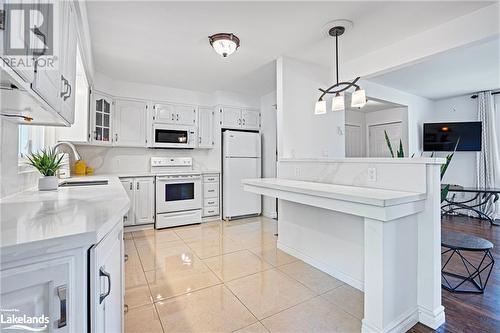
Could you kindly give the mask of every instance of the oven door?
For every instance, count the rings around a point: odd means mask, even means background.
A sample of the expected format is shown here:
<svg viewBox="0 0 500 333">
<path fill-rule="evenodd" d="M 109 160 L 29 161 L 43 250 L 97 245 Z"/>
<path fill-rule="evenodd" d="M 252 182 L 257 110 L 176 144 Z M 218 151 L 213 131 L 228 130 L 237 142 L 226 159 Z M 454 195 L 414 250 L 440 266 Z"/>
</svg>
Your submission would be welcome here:
<svg viewBox="0 0 500 333">
<path fill-rule="evenodd" d="M 156 179 L 156 210 L 157 214 L 190 210 L 201 209 L 201 175 L 181 175 L 177 176 L 158 176 Z"/>
<path fill-rule="evenodd" d="M 153 147 L 158 148 L 194 148 L 194 137 L 195 133 L 194 128 L 190 127 L 176 126 L 167 126 L 159 124 L 155 124 L 153 127 L 153 134 L 154 138 L 153 143 Z"/>
</svg>

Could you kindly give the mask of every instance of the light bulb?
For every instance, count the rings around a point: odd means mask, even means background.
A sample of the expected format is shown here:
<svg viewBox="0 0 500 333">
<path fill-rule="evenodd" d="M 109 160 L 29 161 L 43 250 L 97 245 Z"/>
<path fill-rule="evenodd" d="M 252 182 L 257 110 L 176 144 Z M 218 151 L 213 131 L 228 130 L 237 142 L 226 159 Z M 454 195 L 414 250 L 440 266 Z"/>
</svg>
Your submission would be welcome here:
<svg viewBox="0 0 500 333">
<path fill-rule="evenodd" d="M 352 95 L 351 100 L 351 107 L 355 107 L 360 108 L 364 107 L 366 103 L 366 96 L 365 91 L 359 88 L 358 87 Z"/>
<path fill-rule="evenodd" d="M 344 95 L 337 93 L 334 98 L 332 102 L 332 111 L 343 111 L 345 108 Z"/>
<path fill-rule="evenodd" d="M 315 105 L 315 113 L 316 115 L 321 114 L 325 114 L 326 112 L 326 101 L 325 101 L 322 99 L 321 99 L 317 101 Z"/>
</svg>

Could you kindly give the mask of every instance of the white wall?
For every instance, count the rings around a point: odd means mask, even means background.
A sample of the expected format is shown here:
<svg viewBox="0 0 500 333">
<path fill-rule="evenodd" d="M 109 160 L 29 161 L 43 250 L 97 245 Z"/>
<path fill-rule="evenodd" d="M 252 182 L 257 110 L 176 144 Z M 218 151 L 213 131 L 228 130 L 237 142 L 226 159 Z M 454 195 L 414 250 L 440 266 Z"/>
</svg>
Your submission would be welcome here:
<svg viewBox="0 0 500 333">
<path fill-rule="evenodd" d="M 360 136 L 361 144 L 361 156 L 367 156 L 366 153 L 366 142 L 367 138 L 366 133 L 366 118 L 365 113 L 361 111 L 347 110 L 345 112 L 345 124 L 348 125 L 352 125 L 359 126 L 361 130 L 361 138 Z M 345 145 L 348 145 L 347 141 Z M 346 139 L 344 140 L 347 140 L 347 136 Z"/>
<path fill-rule="evenodd" d="M 277 119 L 276 100 L 276 92 L 272 92 L 261 97 L 261 103 L 260 107 L 261 113 L 262 152 L 262 177 L 269 178 L 276 177 L 276 167 L 277 136 L 276 123 Z M 276 199 L 271 197 L 263 197 L 262 205 L 263 215 L 272 218 L 276 218 Z"/>
<path fill-rule="evenodd" d="M 477 114 L 477 101 L 469 97 L 472 95 L 465 95 L 436 101 L 433 115 L 425 120 L 428 122 L 466 121 L 474 121 L 478 119 Z M 456 152 L 442 182 L 452 184 L 458 184 L 464 186 L 474 186 L 476 170 L 476 152 Z M 440 153 L 439 156 L 445 156 L 449 153 Z"/>
<path fill-rule="evenodd" d="M 277 59 L 277 116 L 278 138 L 278 150 L 280 158 L 328 158 L 343 157 L 345 153 L 345 141 L 343 133 L 344 125 L 344 112 L 328 112 L 323 115 L 314 115 L 314 106 L 320 95 L 318 88 L 326 88 L 331 84 L 330 77 L 330 69 L 307 63 L 287 57 Z M 331 105 L 326 106 L 329 110 Z"/>
</svg>

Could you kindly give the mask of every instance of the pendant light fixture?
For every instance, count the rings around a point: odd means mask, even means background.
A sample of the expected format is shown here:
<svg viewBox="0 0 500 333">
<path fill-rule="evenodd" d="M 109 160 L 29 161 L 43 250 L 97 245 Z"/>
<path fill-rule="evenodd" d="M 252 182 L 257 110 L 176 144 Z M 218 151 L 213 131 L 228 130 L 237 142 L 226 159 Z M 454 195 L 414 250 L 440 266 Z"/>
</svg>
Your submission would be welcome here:
<svg viewBox="0 0 500 333">
<path fill-rule="evenodd" d="M 208 37 L 210 44 L 218 54 L 225 58 L 233 53 L 237 50 L 240 45 L 240 40 L 237 36 L 232 33 L 218 33 Z"/>
<path fill-rule="evenodd" d="M 342 35 L 345 31 L 345 26 L 339 25 L 335 25 L 328 29 L 328 35 L 335 38 L 335 53 L 336 75 L 336 83 L 327 89 L 319 89 L 322 93 L 317 102 L 315 108 L 315 114 L 322 114 L 326 113 L 326 102 L 324 98 L 326 94 L 336 94 L 332 101 L 332 111 L 341 111 L 345 109 L 345 101 L 344 92 L 354 86 L 355 90 L 351 96 L 351 107 L 355 107 L 362 108 L 366 103 L 366 93 L 360 86 L 356 84 L 360 77 L 355 78 L 352 82 L 339 82 L 339 73 L 338 50 L 338 37 Z"/>
</svg>

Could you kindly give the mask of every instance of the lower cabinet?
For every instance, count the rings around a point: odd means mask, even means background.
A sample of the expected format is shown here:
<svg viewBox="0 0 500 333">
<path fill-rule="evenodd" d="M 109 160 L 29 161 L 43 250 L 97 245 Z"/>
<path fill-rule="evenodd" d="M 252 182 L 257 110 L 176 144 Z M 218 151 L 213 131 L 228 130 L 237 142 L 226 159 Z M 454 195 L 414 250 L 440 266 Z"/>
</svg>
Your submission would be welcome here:
<svg viewBox="0 0 500 333">
<path fill-rule="evenodd" d="M 154 223 L 155 210 L 154 207 L 154 198 L 155 192 L 154 177 L 139 177 L 135 178 L 120 178 L 121 182 L 131 201 L 130 209 L 124 218 L 124 226 L 130 226 Z"/>
<path fill-rule="evenodd" d="M 75 278 L 75 261 L 73 257 L 69 256 L 29 264 L 1 271 L 1 308 L 14 310 L 11 312 L 3 311 L 4 323 L 7 317 L 21 317 L 26 314 L 27 319 L 34 318 L 41 318 L 41 323 L 37 324 L 24 323 L 16 323 L 33 328 L 48 328 L 48 332 L 76 332 L 82 323 L 77 323 L 77 313 L 76 304 L 85 304 L 85 300 L 76 293 L 77 284 Z M 11 325 L 3 323 L 1 329 L 8 329 Z"/>
<path fill-rule="evenodd" d="M 91 332 L 123 332 L 124 288 L 123 276 L 124 270 L 123 227 L 119 223 L 102 241 L 91 248 L 90 253 L 90 276 L 89 280 L 91 293 L 90 294 L 90 300 Z"/>
<path fill-rule="evenodd" d="M 220 179 L 218 172 L 213 174 L 204 174 L 203 177 L 203 217 L 211 217 L 220 215 L 219 202 L 219 187 L 220 189 L 219 181 L 219 177 Z"/>
</svg>

